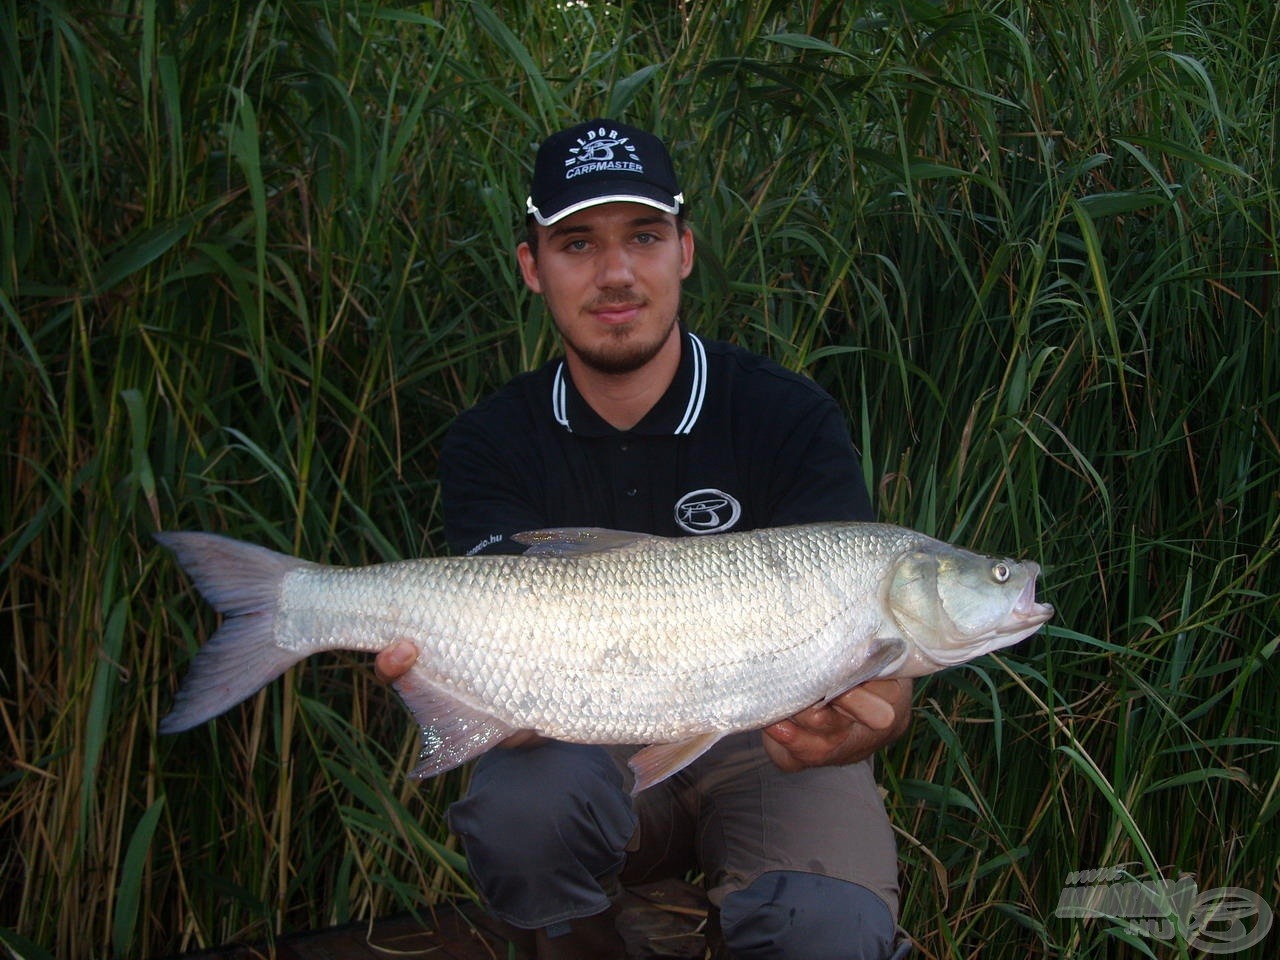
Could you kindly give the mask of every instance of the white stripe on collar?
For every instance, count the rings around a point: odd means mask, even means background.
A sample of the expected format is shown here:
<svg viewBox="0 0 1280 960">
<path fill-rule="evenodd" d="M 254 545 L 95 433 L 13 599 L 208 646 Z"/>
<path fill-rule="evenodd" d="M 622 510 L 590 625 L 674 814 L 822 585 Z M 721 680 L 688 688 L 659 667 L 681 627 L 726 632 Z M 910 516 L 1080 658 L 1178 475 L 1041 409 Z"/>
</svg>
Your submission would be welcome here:
<svg viewBox="0 0 1280 960">
<path fill-rule="evenodd" d="M 568 420 L 567 403 L 567 389 L 564 378 L 565 370 L 565 364 L 562 360 L 557 368 L 553 382 L 552 393 L 552 400 L 553 414 L 557 422 L 567 430 L 573 432 Z"/>
<path fill-rule="evenodd" d="M 689 332 L 688 337 L 693 362 L 691 387 L 689 401 L 683 418 L 675 430 L 675 434 L 689 434 L 697 421 L 705 399 L 707 379 L 707 360 L 704 346 L 698 337 Z"/>
<path fill-rule="evenodd" d="M 674 435 L 689 434 L 698 420 L 705 400 L 707 387 L 707 359 L 704 345 L 698 337 L 690 332 L 687 336 L 692 364 L 690 394 L 683 418 L 674 430 Z M 566 367 L 563 359 L 558 365 L 554 376 L 551 399 L 554 419 L 565 429 L 572 432 L 568 414 L 568 389 L 566 381 Z"/>
</svg>

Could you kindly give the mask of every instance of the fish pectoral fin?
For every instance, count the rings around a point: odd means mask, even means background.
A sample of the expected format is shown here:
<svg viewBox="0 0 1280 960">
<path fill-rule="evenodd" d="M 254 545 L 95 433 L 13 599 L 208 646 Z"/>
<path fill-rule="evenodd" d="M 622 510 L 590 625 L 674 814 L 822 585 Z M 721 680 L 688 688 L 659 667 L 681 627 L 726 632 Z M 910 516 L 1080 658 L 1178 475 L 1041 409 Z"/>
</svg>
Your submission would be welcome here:
<svg viewBox="0 0 1280 960">
<path fill-rule="evenodd" d="M 907 658 L 908 652 L 906 641 L 899 637 L 875 638 L 867 644 L 867 649 L 861 661 L 850 674 L 841 678 L 842 688 L 831 692 L 820 702 L 825 702 L 841 695 L 859 684 L 881 677 L 893 676 Z"/>
<path fill-rule="evenodd" d="M 633 796 L 645 789 L 658 783 L 687 766 L 708 750 L 724 736 L 723 732 L 716 731 L 680 741 L 649 745 L 636 752 L 627 763 L 636 777 L 632 792 Z"/>
<path fill-rule="evenodd" d="M 421 748 L 417 764 L 409 774 L 411 778 L 424 779 L 444 772 L 480 755 L 515 732 L 514 728 L 471 706 L 424 680 L 414 670 L 392 684 L 421 727 Z"/>
</svg>

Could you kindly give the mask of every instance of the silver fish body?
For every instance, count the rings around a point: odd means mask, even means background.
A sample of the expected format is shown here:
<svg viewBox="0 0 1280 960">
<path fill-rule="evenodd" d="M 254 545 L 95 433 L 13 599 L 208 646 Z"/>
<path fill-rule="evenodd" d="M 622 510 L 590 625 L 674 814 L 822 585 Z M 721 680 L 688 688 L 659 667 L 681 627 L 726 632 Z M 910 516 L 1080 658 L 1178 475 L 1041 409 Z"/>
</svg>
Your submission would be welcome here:
<svg viewBox="0 0 1280 960">
<path fill-rule="evenodd" d="M 863 523 L 826 523 L 677 539 L 594 529 L 545 530 L 521 536 L 531 547 L 526 554 L 413 560 L 348 568 L 318 565 L 209 533 L 158 533 L 225 621 L 197 655 L 161 731 L 186 730 L 228 709 L 308 655 L 332 648 L 376 652 L 404 638 L 419 647 L 418 661 L 396 687 L 423 729 L 423 756 L 415 774 L 426 777 L 454 767 L 521 729 L 573 742 L 651 745 L 632 760 L 639 790 L 671 774 L 729 732 L 760 728 L 875 677 L 921 675 L 1016 642 L 1035 631 L 1053 612 L 1034 598 L 1037 564 L 984 557 L 900 527 Z"/>
</svg>

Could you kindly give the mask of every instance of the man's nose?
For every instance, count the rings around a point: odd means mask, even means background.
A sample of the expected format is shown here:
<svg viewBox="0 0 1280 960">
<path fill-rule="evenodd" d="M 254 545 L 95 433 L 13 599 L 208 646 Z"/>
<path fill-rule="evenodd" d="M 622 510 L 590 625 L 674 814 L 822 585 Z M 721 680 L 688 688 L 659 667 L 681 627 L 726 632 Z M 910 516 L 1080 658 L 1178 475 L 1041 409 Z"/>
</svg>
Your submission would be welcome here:
<svg viewBox="0 0 1280 960">
<path fill-rule="evenodd" d="M 631 258 L 628 253 L 622 245 L 609 245 L 602 250 L 599 260 L 598 281 L 600 287 L 630 286 L 634 280 L 634 275 Z"/>
</svg>

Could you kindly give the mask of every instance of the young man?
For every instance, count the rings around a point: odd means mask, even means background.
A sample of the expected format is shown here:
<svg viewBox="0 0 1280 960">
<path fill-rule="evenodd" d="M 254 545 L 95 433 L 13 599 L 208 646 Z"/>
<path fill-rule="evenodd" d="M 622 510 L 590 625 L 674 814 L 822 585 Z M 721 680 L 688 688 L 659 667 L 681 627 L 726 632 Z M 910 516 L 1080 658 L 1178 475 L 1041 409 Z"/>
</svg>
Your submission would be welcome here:
<svg viewBox="0 0 1280 960">
<path fill-rule="evenodd" d="M 810 381 L 734 346 L 699 339 L 679 323 L 681 283 L 693 266 L 694 237 L 683 221 L 684 200 L 664 143 L 642 130 L 598 119 L 552 135 L 539 147 L 528 205 L 528 237 L 516 251 L 526 285 L 542 297 L 563 339 L 564 358 L 521 376 L 456 420 L 440 456 L 446 535 L 455 552 L 519 550 L 511 534 L 546 527 L 597 526 L 679 537 L 804 522 L 872 518 L 869 500 L 844 419 L 833 400 Z M 619 751 L 518 735 L 478 760 L 468 794 L 450 809 L 449 824 L 462 839 L 475 881 L 494 916 L 535 933 L 540 957 L 623 957 L 611 907 L 620 886 L 698 870 L 705 875 L 728 950 L 734 958 L 885 958 L 893 952 L 897 901 L 895 845 L 868 758 L 901 734 L 909 721 L 911 682 L 880 679 L 758 732 L 728 737 L 687 769 L 632 799 Z M 377 657 L 378 675 L 392 680 L 409 668 L 417 650 L 403 643 Z"/>
</svg>

